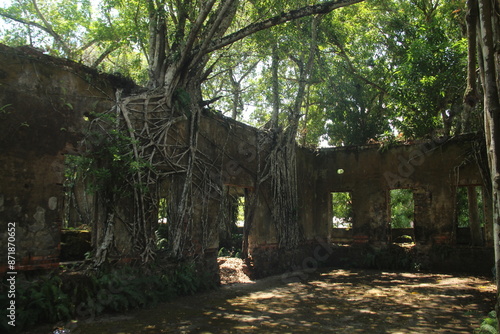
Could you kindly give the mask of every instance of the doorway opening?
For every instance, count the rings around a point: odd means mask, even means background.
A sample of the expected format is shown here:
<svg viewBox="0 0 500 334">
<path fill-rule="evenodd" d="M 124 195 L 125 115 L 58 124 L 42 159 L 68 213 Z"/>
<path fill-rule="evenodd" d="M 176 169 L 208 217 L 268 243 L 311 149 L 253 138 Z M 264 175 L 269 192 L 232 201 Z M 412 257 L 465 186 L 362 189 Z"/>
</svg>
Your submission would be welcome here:
<svg viewBox="0 0 500 334">
<path fill-rule="evenodd" d="M 75 262 L 82 261 L 89 257 L 92 249 L 91 244 L 92 234 L 92 221 L 94 213 L 94 194 L 91 187 L 92 182 L 87 176 L 86 169 L 90 163 L 89 159 L 79 155 L 66 154 L 65 157 L 65 164 L 63 188 L 64 190 L 63 205 L 64 209 L 62 222 L 60 260 L 62 262 Z"/>
<path fill-rule="evenodd" d="M 218 257 L 235 257 L 239 258 L 241 254 L 243 235 L 243 230 L 245 223 L 245 188 L 231 186 L 227 186 L 227 194 L 225 202 L 225 213 L 222 218 L 219 228 L 219 246 Z"/>
<path fill-rule="evenodd" d="M 245 227 L 245 211 L 246 195 L 247 189 L 242 187 L 226 186 L 226 195 L 223 203 L 225 208 L 224 213 L 221 217 L 219 228 L 219 246 L 218 257 L 219 275 L 221 284 L 241 283 L 252 282 L 247 274 L 248 270 L 246 263 L 241 257 L 243 242 L 243 230 Z"/>
<path fill-rule="evenodd" d="M 484 232 L 485 218 L 482 186 L 463 186 L 457 188 L 456 197 L 456 218 L 457 236 L 456 240 L 457 244 L 469 244 L 477 246 L 482 246 L 484 243 Z"/>
</svg>

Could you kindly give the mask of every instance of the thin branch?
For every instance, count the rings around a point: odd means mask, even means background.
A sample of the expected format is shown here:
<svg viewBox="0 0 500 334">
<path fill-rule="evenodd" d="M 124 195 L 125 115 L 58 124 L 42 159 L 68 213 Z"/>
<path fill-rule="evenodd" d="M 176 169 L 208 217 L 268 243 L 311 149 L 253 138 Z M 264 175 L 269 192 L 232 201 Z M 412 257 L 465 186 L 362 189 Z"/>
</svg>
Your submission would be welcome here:
<svg viewBox="0 0 500 334">
<path fill-rule="evenodd" d="M 97 68 L 97 66 L 101 64 L 101 63 L 108 55 L 120 47 L 119 40 L 116 44 L 114 43 L 110 46 L 92 63 L 91 67 L 93 68 Z"/>
<path fill-rule="evenodd" d="M 216 0 L 211 0 L 206 3 L 204 7 L 199 14 L 189 34 L 183 54 L 183 58 L 187 57 L 190 53 L 195 42 L 198 36 L 199 31 L 201 30 L 202 26 L 209 14 L 214 5 Z"/>
<path fill-rule="evenodd" d="M 21 18 L 16 17 L 6 12 L 2 9 L 0 7 L 0 16 L 2 16 L 6 18 L 17 22 L 22 24 L 35 27 L 40 29 L 50 34 L 51 34 L 51 32 L 48 28 L 44 27 L 44 26 L 32 21 L 28 21 Z"/>
<path fill-rule="evenodd" d="M 43 22 L 45 25 L 47 29 L 46 31 L 59 43 L 66 53 L 67 55 L 71 55 L 71 50 L 68 46 L 64 41 L 61 36 L 54 31 L 50 23 L 46 20 L 44 16 L 41 12 L 38 7 L 37 1 L 36 0 L 32 0 L 35 10 L 38 16 Z"/>
<path fill-rule="evenodd" d="M 355 67 L 345 49 L 341 43 L 339 42 L 335 36 L 333 36 L 333 40 L 334 44 L 338 47 L 340 51 L 339 54 L 346 62 L 349 68 L 355 76 L 362 80 L 363 81 L 367 84 L 373 87 L 381 92 L 385 94 L 388 94 L 387 90 L 382 87 L 376 83 L 372 81 L 361 75 Z"/>
</svg>

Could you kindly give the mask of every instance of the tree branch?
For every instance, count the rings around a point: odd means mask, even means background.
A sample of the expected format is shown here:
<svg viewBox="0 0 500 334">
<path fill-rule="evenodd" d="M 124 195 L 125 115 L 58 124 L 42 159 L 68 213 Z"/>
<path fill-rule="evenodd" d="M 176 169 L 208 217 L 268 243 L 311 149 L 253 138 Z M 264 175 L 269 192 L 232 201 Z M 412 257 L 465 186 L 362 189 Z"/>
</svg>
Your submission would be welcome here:
<svg viewBox="0 0 500 334">
<path fill-rule="evenodd" d="M 316 14 L 323 14 L 328 13 L 336 9 L 364 1 L 365 0 L 337 0 L 335 1 L 328 1 L 320 4 L 308 6 L 282 14 L 266 20 L 248 25 L 247 27 L 243 28 L 238 31 L 213 42 L 207 47 L 206 54 L 222 48 L 259 31 L 267 29 L 277 25 L 304 17 Z"/>
<path fill-rule="evenodd" d="M 46 20 L 44 16 L 41 12 L 38 7 L 37 1 L 36 0 L 32 0 L 33 5 L 36 12 L 38 16 L 42 21 L 45 25 L 47 29 L 45 31 L 49 33 L 61 46 L 68 56 L 71 55 L 71 50 L 61 37 L 61 36 L 54 31 L 50 23 Z"/>
<path fill-rule="evenodd" d="M 218 33 L 221 35 L 226 31 L 229 26 L 236 11 L 235 8 L 237 5 L 238 0 L 226 0 L 219 8 L 217 16 L 212 24 L 208 28 L 208 33 L 203 40 L 202 45 L 198 49 L 198 51 L 193 63 L 197 63 L 200 58 L 207 53 L 206 50 L 216 33 Z M 228 11 L 233 7 L 233 12 L 228 14 Z"/>
<path fill-rule="evenodd" d="M 190 32 L 186 42 L 186 46 L 182 56 L 186 57 L 189 54 L 198 36 L 198 33 L 202 27 L 203 24 L 210 13 L 211 10 L 215 2 L 215 0 L 211 0 L 207 3 L 206 3 L 204 7 L 198 16 Z"/>
<path fill-rule="evenodd" d="M 385 94 L 388 94 L 387 90 L 382 87 L 376 83 L 361 75 L 357 69 L 355 67 L 345 49 L 335 36 L 332 36 L 333 41 L 335 45 L 339 48 L 339 54 L 346 62 L 349 68 L 355 76 L 362 80 L 363 81 L 367 84 L 373 87 L 381 92 Z"/>
<path fill-rule="evenodd" d="M 104 60 L 107 56 L 118 48 L 120 47 L 120 41 L 116 41 L 118 42 L 114 43 L 111 45 L 92 63 L 91 68 L 97 68 Z"/>
<path fill-rule="evenodd" d="M 27 21 L 21 18 L 16 17 L 6 12 L 2 9 L 0 7 L 0 16 L 1 16 L 19 23 L 26 25 L 35 27 L 44 31 L 50 34 L 51 34 L 51 31 L 47 28 L 35 22 L 31 21 Z"/>
<path fill-rule="evenodd" d="M 467 13 L 466 17 L 467 27 L 468 54 L 467 71 L 467 87 L 464 96 L 464 103 L 472 109 L 479 101 L 479 97 L 476 88 L 476 83 L 477 79 L 476 72 L 476 64 L 477 42 L 476 37 L 477 31 L 478 5 L 477 0 L 467 0 Z"/>
</svg>

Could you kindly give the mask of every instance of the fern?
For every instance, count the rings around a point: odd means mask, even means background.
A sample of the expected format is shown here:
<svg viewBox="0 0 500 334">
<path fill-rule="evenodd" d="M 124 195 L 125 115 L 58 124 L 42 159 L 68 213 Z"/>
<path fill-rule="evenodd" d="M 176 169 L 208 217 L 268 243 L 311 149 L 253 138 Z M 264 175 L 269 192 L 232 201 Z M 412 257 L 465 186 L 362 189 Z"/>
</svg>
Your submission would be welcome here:
<svg viewBox="0 0 500 334">
<path fill-rule="evenodd" d="M 488 315 L 488 317 L 484 319 L 479 329 L 475 330 L 474 333 L 477 334 L 498 334 L 498 325 L 495 311 L 491 311 Z"/>
<path fill-rule="evenodd" d="M 168 267 L 126 267 L 112 270 L 65 276 L 64 279 L 54 273 L 29 281 L 20 282 L 17 290 L 18 314 L 16 321 L 16 326 L 20 331 L 45 322 L 54 323 L 76 317 L 81 318 L 91 317 L 107 312 L 120 312 L 139 307 L 150 306 L 178 295 L 194 294 L 202 289 L 209 288 L 206 277 L 199 273 L 194 262 L 187 262 L 177 265 L 175 269 Z M 0 332 L 7 328 L 7 323 L 3 320 L 0 324 Z M 6 294 L 0 294 L 0 302 L 5 299 Z"/>
<path fill-rule="evenodd" d="M 480 328 L 480 332 L 479 333 L 483 334 L 489 333 L 494 334 L 498 334 L 498 332 L 496 328 L 491 325 L 487 324 L 482 324 Z"/>
</svg>

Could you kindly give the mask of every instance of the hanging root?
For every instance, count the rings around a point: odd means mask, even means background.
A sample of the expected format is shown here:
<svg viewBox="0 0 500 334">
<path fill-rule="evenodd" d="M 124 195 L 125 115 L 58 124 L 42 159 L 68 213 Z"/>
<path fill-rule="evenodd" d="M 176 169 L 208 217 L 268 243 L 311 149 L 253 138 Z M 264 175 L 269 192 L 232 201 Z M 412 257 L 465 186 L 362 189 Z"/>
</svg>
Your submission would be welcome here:
<svg viewBox="0 0 500 334">
<path fill-rule="evenodd" d="M 289 249 L 296 247 L 301 242 L 301 228 L 298 219 L 298 204 L 296 164 L 295 136 L 296 132 L 292 126 L 284 131 L 280 131 L 269 157 L 269 171 L 271 178 L 271 185 L 273 192 L 273 202 L 272 213 L 274 222 L 277 229 L 279 245 L 280 248 Z"/>
<path fill-rule="evenodd" d="M 94 266 L 97 267 L 101 266 L 107 259 L 107 256 L 113 240 L 114 236 L 114 214 L 112 213 L 108 216 L 105 235 L 100 245 L 98 246 L 94 260 Z"/>
</svg>

